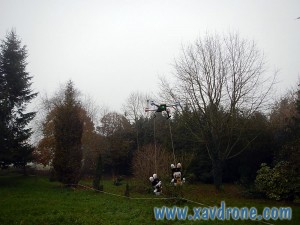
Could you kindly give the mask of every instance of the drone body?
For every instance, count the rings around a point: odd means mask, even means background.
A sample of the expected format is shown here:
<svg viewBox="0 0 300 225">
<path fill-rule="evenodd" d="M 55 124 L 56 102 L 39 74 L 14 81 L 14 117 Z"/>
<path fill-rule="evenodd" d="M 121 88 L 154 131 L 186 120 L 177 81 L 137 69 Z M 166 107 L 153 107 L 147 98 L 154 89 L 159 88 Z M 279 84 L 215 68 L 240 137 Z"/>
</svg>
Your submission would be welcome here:
<svg viewBox="0 0 300 225">
<path fill-rule="evenodd" d="M 178 107 L 180 105 L 179 102 L 175 102 L 175 103 L 170 105 L 164 104 L 157 104 L 153 101 L 147 100 L 147 107 L 145 108 L 145 112 L 153 111 L 156 112 L 164 112 L 164 110 L 167 114 L 167 119 L 171 118 L 170 113 L 170 109 L 168 108 L 173 107 L 171 108 Z M 155 107 L 156 107 L 155 109 L 151 108 L 153 109 L 149 108 L 154 106 Z"/>
</svg>

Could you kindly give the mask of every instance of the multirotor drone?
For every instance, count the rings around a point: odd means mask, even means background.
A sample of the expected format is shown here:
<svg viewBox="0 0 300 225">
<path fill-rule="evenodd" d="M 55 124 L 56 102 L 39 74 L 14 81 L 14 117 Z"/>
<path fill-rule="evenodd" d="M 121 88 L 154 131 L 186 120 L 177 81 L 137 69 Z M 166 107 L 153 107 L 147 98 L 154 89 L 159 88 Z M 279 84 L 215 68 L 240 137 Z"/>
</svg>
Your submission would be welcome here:
<svg viewBox="0 0 300 225">
<path fill-rule="evenodd" d="M 167 119 L 171 118 L 170 113 L 170 107 L 174 108 L 174 110 L 176 106 L 176 108 L 181 104 L 178 102 L 174 102 L 176 103 L 168 105 L 166 104 L 157 104 L 152 100 L 147 100 L 147 107 L 145 108 L 145 112 L 153 111 L 156 112 L 166 112 L 167 114 Z M 156 107 L 155 109 L 151 108 L 152 106 Z"/>
</svg>

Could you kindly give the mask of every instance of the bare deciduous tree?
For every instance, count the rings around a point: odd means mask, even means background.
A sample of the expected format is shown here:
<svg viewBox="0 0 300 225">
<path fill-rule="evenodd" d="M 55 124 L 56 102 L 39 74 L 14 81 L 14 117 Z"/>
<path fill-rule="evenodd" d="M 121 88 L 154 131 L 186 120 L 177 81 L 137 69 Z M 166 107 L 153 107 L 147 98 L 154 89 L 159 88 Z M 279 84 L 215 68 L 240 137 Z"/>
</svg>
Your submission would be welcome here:
<svg viewBox="0 0 300 225">
<path fill-rule="evenodd" d="M 127 118 L 132 121 L 136 122 L 141 116 L 145 117 L 149 115 L 145 112 L 146 101 L 151 97 L 147 94 L 146 94 L 139 92 L 132 92 L 129 96 L 126 101 L 123 105 L 122 108 L 125 113 Z"/>
<path fill-rule="evenodd" d="M 149 95 L 138 92 L 132 92 L 127 99 L 125 103 L 122 107 L 122 108 L 125 113 L 126 118 L 130 121 L 133 121 L 135 126 L 136 135 L 137 145 L 137 150 L 139 151 L 140 148 L 139 137 L 138 120 L 142 117 L 146 117 L 150 115 L 146 113 L 145 110 L 146 103 L 149 98 Z"/>
<path fill-rule="evenodd" d="M 183 48 L 181 56 L 176 60 L 174 65 L 175 71 L 174 75 L 175 79 L 174 84 L 162 79 L 162 90 L 168 100 L 179 101 L 192 113 L 194 119 L 188 123 L 187 121 L 187 127 L 199 141 L 204 142 L 212 163 L 214 180 L 215 185 L 219 189 L 222 183 L 222 165 L 225 160 L 234 157 L 243 151 L 253 139 L 247 141 L 243 147 L 237 151 L 235 148 L 241 137 L 241 131 L 247 129 L 246 124 L 241 124 L 240 117 L 247 118 L 257 111 L 262 110 L 266 105 L 269 93 L 274 83 L 275 76 L 264 78 L 265 66 L 265 61 L 262 52 L 258 50 L 254 42 L 243 39 L 236 33 L 232 33 L 222 36 L 208 34 L 203 38 L 199 38 L 195 43 Z"/>
</svg>

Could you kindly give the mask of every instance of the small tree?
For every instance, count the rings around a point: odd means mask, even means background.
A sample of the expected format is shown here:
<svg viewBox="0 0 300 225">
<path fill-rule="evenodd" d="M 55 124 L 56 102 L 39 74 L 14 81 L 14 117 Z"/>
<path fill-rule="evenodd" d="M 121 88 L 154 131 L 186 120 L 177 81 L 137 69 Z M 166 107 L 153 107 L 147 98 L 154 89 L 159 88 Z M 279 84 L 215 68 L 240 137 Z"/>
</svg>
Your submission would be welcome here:
<svg viewBox="0 0 300 225">
<path fill-rule="evenodd" d="M 61 104 L 57 106 L 56 113 L 54 120 L 55 153 L 54 154 L 53 166 L 59 181 L 65 184 L 77 184 L 79 180 L 80 171 L 81 167 L 82 155 L 81 141 L 83 129 L 83 123 L 80 117 L 80 103 L 76 99 L 73 83 L 69 81 L 66 88 L 65 93 L 64 100 Z"/>
<path fill-rule="evenodd" d="M 35 116 L 35 112 L 26 112 L 26 105 L 38 94 L 31 91 L 30 87 L 32 78 L 26 70 L 27 61 L 26 63 L 27 53 L 26 46 L 22 46 L 14 30 L 7 34 L 6 39 L 2 41 L 0 48 L 0 166 L 2 167 L 12 163 L 21 166 L 25 169 L 26 164 L 31 160 L 31 154 L 33 150 L 32 146 L 27 142 L 32 133 L 30 128 L 26 127 Z"/>
</svg>

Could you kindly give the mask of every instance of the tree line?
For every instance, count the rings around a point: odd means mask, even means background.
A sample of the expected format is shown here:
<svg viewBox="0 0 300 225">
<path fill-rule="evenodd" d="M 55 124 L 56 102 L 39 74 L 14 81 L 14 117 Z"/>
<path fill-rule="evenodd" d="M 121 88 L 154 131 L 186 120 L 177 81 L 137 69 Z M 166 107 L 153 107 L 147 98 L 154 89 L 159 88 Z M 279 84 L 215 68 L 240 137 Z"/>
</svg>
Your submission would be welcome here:
<svg viewBox="0 0 300 225">
<path fill-rule="evenodd" d="M 31 146 L 28 141 L 32 131 L 27 125 L 33 119 L 35 112 L 25 113 L 26 106 L 37 94 L 30 91 L 30 76 L 26 71 L 26 49 L 12 30 L 2 42 L 0 60 L 1 84 L 1 133 L 0 142 L 1 150 L 0 157 L 1 169 L 11 164 L 25 167 L 27 163 L 32 161 L 51 166 L 53 173 L 58 180 L 66 184 L 73 184 L 78 182 L 83 175 L 93 176 L 98 186 L 102 172 L 116 178 L 120 175 L 133 175 L 145 182 L 154 171 L 160 171 L 161 175 L 167 177 L 170 171 L 169 165 L 175 160 L 183 162 L 185 176 L 189 182 L 197 182 L 214 183 L 217 189 L 222 189 L 223 182 L 238 182 L 271 198 L 278 199 L 292 199 L 299 195 L 299 163 L 300 152 L 299 148 L 300 98 L 300 90 L 298 86 L 276 101 L 270 101 L 276 73 L 268 76 L 265 70 L 265 58 L 254 42 L 242 38 L 235 32 L 223 36 L 207 34 L 188 46 L 183 47 L 181 54 L 174 62 L 173 79 L 161 79 L 161 92 L 156 100 L 165 103 L 179 101 L 180 105 L 171 112 L 172 117 L 168 121 L 164 114 L 151 114 L 144 111 L 146 100 L 154 98 L 144 93 L 132 92 L 124 103 L 121 113 L 107 110 L 95 112 L 94 107 L 87 103 L 81 97 L 71 80 L 51 98 L 44 98 L 40 107 L 44 109 L 40 125 L 41 136 L 36 146 Z"/>
</svg>

